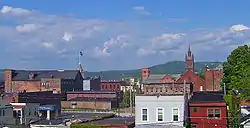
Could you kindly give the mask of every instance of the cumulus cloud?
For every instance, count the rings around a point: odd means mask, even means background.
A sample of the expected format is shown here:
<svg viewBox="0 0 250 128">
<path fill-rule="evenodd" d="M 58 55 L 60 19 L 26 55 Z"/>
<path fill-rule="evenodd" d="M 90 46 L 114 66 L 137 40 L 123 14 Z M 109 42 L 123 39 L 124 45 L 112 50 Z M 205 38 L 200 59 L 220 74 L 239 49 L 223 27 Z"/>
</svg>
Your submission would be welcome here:
<svg viewBox="0 0 250 128">
<path fill-rule="evenodd" d="M 67 32 L 65 32 L 63 36 L 63 40 L 67 41 L 71 41 L 73 39 L 73 35 L 71 33 Z"/>
<path fill-rule="evenodd" d="M 156 53 L 157 52 L 149 49 L 139 48 L 137 51 L 137 55 L 140 56 L 146 56 L 151 55 Z"/>
<path fill-rule="evenodd" d="M 51 42 L 44 42 L 40 43 L 43 44 L 41 45 L 47 48 L 52 48 L 53 47 L 53 43 Z"/>
<path fill-rule="evenodd" d="M 8 6 L 3 6 L 0 11 L 2 14 L 6 14 L 7 16 L 7 14 L 16 15 L 24 15 L 29 14 L 32 12 L 30 11 L 25 9 L 19 8 L 15 8 Z"/>
<path fill-rule="evenodd" d="M 233 31 L 240 31 L 249 30 L 250 28 L 241 24 L 237 24 L 239 25 L 235 25 L 231 26 L 230 30 Z"/>
<path fill-rule="evenodd" d="M 144 6 L 136 6 L 132 8 L 141 14 L 146 15 L 148 16 L 152 14 L 151 13 L 145 10 Z"/>
<path fill-rule="evenodd" d="M 107 69 L 107 66 L 114 69 L 121 68 L 134 68 L 135 63 L 139 68 L 142 64 L 157 64 L 172 60 L 183 60 L 189 44 L 190 43 L 197 61 L 204 59 L 211 60 L 210 56 L 212 56 L 218 60 L 223 60 L 229 54 L 232 49 L 239 45 L 245 44 L 249 45 L 250 39 L 250 31 L 248 31 L 249 27 L 244 25 L 223 26 L 220 28 L 211 28 L 183 30 L 165 29 L 165 24 L 159 27 L 155 25 L 155 22 L 146 22 L 140 21 L 139 25 L 131 21 L 119 21 L 96 19 L 80 19 L 72 17 L 67 17 L 59 15 L 44 14 L 37 11 L 7 7 L 3 7 L 1 10 L 1 17 L 17 14 L 22 18 L 11 17 L 3 18 L 4 22 L 8 22 L 9 20 L 14 23 L 10 25 L 1 24 L 0 29 L 0 39 L 2 43 L 1 47 L 6 50 L 1 51 L 0 57 L 5 58 L 3 55 L 9 54 L 18 61 L 9 62 L 18 68 L 18 63 L 22 58 L 15 55 L 24 55 L 22 56 L 32 55 L 32 57 L 24 60 L 30 62 L 30 66 L 35 65 L 32 61 L 35 58 L 42 58 L 35 60 L 43 62 L 48 58 L 54 60 L 59 63 L 58 58 L 63 57 L 63 61 L 71 62 L 72 64 L 66 63 L 72 67 L 77 65 L 77 57 L 80 49 L 85 52 L 84 61 L 89 70 L 99 70 Z M 133 8 L 139 12 L 145 10 L 144 6 L 139 6 Z M 104 58 L 105 62 L 98 62 Z M 49 66 L 54 65 L 54 63 L 50 63 Z M 108 65 L 105 61 L 111 62 Z M 117 65 L 117 61 L 122 64 Z M 71 43 L 64 43 L 65 41 Z M 133 62 L 132 64 L 126 62 Z"/>
<path fill-rule="evenodd" d="M 179 40 L 184 36 L 186 35 L 183 33 L 178 33 L 174 34 L 170 33 L 166 33 L 162 34 L 163 35 L 153 37 L 152 42 L 152 47 L 157 50 L 161 51 L 174 49 L 174 48 L 178 47 L 179 43 L 181 43 L 182 40 Z"/>
<path fill-rule="evenodd" d="M 16 30 L 19 32 L 29 32 L 34 31 L 38 29 L 38 26 L 34 24 L 22 24 L 24 25 L 20 25 L 16 26 Z"/>
</svg>

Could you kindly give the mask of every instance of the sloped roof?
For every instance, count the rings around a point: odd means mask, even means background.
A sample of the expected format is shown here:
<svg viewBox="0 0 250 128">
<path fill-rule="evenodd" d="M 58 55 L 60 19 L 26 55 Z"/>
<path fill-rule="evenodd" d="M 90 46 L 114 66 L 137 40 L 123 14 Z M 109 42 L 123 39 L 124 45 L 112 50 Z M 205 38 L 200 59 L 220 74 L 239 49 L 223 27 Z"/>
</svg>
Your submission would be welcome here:
<svg viewBox="0 0 250 128">
<path fill-rule="evenodd" d="M 158 83 L 168 74 L 150 74 L 149 77 L 144 80 L 143 79 L 143 83 Z"/>
<path fill-rule="evenodd" d="M 36 71 L 28 70 L 13 70 L 13 75 L 12 79 L 15 80 L 19 81 L 20 80 L 28 80 L 29 76 L 29 73 L 33 73 L 35 77 L 34 80 L 41 80 L 41 78 L 51 78 L 53 76 L 54 78 L 69 79 L 75 79 L 75 78 L 79 71 L 77 70 L 34 70 Z"/>
<path fill-rule="evenodd" d="M 190 99 L 190 103 L 197 102 L 225 102 L 223 92 L 219 92 L 205 91 L 202 91 L 198 92 L 194 92 L 191 98 Z"/>
</svg>

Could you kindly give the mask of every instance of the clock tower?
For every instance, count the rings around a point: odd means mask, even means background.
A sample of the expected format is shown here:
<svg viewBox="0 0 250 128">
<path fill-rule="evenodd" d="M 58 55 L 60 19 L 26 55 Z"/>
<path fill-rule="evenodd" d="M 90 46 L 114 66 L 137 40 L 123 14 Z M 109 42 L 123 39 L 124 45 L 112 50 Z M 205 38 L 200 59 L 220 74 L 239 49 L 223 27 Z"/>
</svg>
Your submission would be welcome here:
<svg viewBox="0 0 250 128">
<path fill-rule="evenodd" d="M 190 71 L 194 72 L 194 57 L 191 51 L 190 45 L 189 43 L 188 54 L 186 54 L 185 60 L 186 66 L 185 64 L 185 69 L 186 71 Z"/>
</svg>

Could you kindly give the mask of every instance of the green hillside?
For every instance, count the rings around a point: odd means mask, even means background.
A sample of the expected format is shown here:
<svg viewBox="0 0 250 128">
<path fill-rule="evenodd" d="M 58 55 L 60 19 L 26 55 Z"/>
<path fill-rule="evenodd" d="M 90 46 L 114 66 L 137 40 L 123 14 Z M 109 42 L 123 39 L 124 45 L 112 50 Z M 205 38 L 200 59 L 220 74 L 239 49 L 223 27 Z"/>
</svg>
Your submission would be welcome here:
<svg viewBox="0 0 250 128">
<path fill-rule="evenodd" d="M 133 70 L 114 70 L 98 72 L 85 72 L 85 76 L 88 77 L 103 76 L 103 79 L 110 80 L 118 80 L 122 77 L 140 77 L 141 75 L 141 69 L 137 69 Z M 151 73 L 154 74 L 179 74 L 184 72 L 185 68 L 185 62 L 183 61 L 171 61 L 164 64 L 161 64 L 150 67 L 151 69 Z M 202 72 L 202 70 L 206 65 L 212 68 L 217 66 L 222 63 L 220 62 L 195 62 L 195 71 L 198 72 Z M 0 70 L 0 77 L 3 77 L 3 70 Z"/>
<path fill-rule="evenodd" d="M 101 76 L 101 73 L 103 77 L 103 79 L 112 80 L 117 80 L 121 78 L 122 77 L 136 77 L 141 76 L 141 69 L 136 69 L 134 70 L 125 70 L 103 71 L 101 72 L 103 73 L 97 72 L 86 72 L 85 75 L 86 76 L 92 77 L 97 76 Z M 154 74 L 179 74 L 184 72 L 185 70 L 185 62 L 183 61 L 171 61 L 164 64 L 161 64 L 150 67 L 151 69 L 151 73 Z M 202 72 L 204 67 L 207 66 L 211 68 L 217 67 L 222 62 L 195 62 L 195 71 L 198 72 Z"/>
</svg>

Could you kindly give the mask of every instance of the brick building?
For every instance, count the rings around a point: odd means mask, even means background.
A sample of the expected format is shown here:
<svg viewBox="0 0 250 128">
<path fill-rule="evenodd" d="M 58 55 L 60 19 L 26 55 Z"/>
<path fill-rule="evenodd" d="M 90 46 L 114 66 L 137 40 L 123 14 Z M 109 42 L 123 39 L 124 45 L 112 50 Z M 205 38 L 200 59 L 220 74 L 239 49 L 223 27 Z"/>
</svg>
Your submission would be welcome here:
<svg viewBox="0 0 250 128">
<path fill-rule="evenodd" d="M 193 128 L 212 128 L 216 127 L 221 128 L 226 128 L 227 126 L 227 106 L 224 100 L 222 92 L 210 92 L 204 91 L 202 92 L 194 92 L 191 98 L 190 97 L 189 106 L 190 118 L 191 124 Z"/>
<path fill-rule="evenodd" d="M 171 83 L 152 83 L 144 85 L 144 91 L 143 89 L 144 94 L 151 95 L 151 94 L 153 95 L 157 93 L 161 94 L 162 95 L 166 94 L 167 95 L 172 95 L 176 94 L 176 95 L 185 93 L 184 92 L 184 87 L 188 93 L 192 92 L 193 88 L 193 87 L 192 83 L 177 83 L 173 82 Z"/>
<path fill-rule="evenodd" d="M 77 92 L 68 92 L 66 93 L 67 97 L 67 101 L 62 101 L 61 104 L 63 108 L 82 108 L 99 109 L 103 109 L 110 110 L 110 109 L 119 107 L 122 101 L 123 96 L 123 92 L 115 91 L 81 91 Z"/>
<path fill-rule="evenodd" d="M 82 90 L 83 88 L 83 78 L 79 70 L 39 70 L 35 71 L 25 70 L 13 70 L 7 69 L 4 71 L 5 91 L 6 93 L 21 92 L 25 91 L 28 92 L 48 91 L 52 91 L 55 93 L 63 93 L 67 91 L 78 90 Z"/>
<path fill-rule="evenodd" d="M 105 81 L 107 80 L 103 80 L 102 79 L 101 83 L 100 87 L 101 85 L 101 90 L 104 91 L 120 91 L 121 90 L 121 86 L 123 85 L 127 85 L 130 84 L 125 81 L 121 81 L 111 80 Z"/>
<path fill-rule="evenodd" d="M 150 68 L 143 68 L 142 71 L 142 82 L 143 84 L 152 83 L 163 83 L 174 82 L 174 81 L 170 75 L 166 74 L 150 74 Z"/>
<path fill-rule="evenodd" d="M 205 81 L 204 84 L 205 85 L 204 90 L 209 91 L 220 91 L 221 89 L 221 84 L 223 76 L 223 72 L 222 68 L 212 69 L 207 68 L 209 67 L 205 67 L 204 70 Z"/>
<path fill-rule="evenodd" d="M 204 81 L 199 75 L 194 72 L 194 56 L 191 51 L 190 45 L 189 44 L 188 54 L 186 54 L 185 59 L 186 64 L 185 67 L 185 73 L 182 75 L 181 76 L 177 81 L 179 83 L 180 81 L 180 83 L 184 82 L 184 80 L 188 82 L 193 84 L 194 85 L 193 87 L 193 91 L 202 91 L 204 87 L 203 88 L 204 84 Z"/>
<path fill-rule="evenodd" d="M 188 70 L 182 75 L 181 76 L 177 81 L 177 83 L 183 83 L 184 81 L 184 80 L 188 82 L 188 83 L 192 83 L 193 85 L 193 91 L 202 91 L 203 89 L 204 84 L 204 80 L 194 72 L 190 70 Z"/>
</svg>

